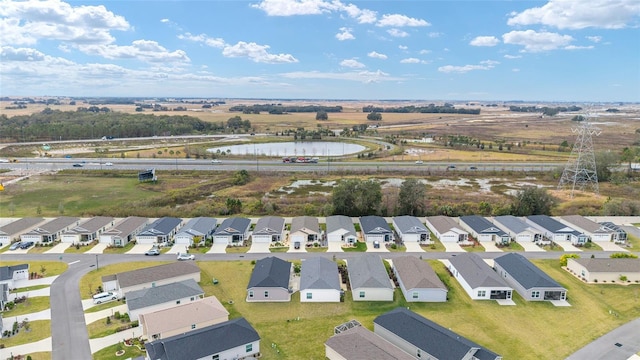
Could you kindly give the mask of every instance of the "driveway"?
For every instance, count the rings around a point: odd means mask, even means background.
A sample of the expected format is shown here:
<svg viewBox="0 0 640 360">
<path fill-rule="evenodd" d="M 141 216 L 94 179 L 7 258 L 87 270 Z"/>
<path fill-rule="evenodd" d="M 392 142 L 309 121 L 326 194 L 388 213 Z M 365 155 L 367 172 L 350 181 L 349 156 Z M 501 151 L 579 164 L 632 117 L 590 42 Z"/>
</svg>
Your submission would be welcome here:
<svg viewBox="0 0 640 360">
<path fill-rule="evenodd" d="M 171 248 L 167 253 L 168 254 L 188 253 L 188 245 L 184 244 L 174 244 Z"/>
<path fill-rule="evenodd" d="M 540 247 L 533 242 L 527 241 L 525 242 L 518 242 L 519 246 L 520 245 L 524 248 L 525 252 L 544 252 L 545 250 Z"/>
<path fill-rule="evenodd" d="M 214 243 L 210 249 L 207 253 L 210 254 L 225 254 L 226 252 L 227 245 L 226 244 Z"/>
<path fill-rule="evenodd" d="M 115 312 L 119 311 L 121 313 L 127 313 L 127 305 L 123 304 L 114 307 L 91 313 L 86 313 L 84 314 L 86 324 L 89 324 L 99 320 L 104 320 L 108 316 L 112 316 Z"/>
<path fill-rule="evenodd" d="M 493 241 L 487 241 L 483 242 L 480 242 L 480 244 L 484 247 L 486 252 L 503 252 L 503 250 L 499 249 L 495 244 Z"/>
<path fill-rule="evenodd" d="M 290 244 L 289 249 L 287 252 L 288 253 L 307 253 L 305 246 L 301 246 L 297 249 L 295 249 L 295 245 L 294 244 Z"/>
<path fill-rule="evenodd" d="M 373 243 L 371 243 L 367 242 L 367 248 L 366 252 L 374 252 L 378 253 L 383 252 L 389 252 L 385 245 L 386 245 L 385 243 L 381 243 L 379 248 L 374 248 Z"/>
<path fill-rule="evenodd" d="M 603 241 L 601 242 L 594 242 L 594 244 L 596 244 L 601 247 L 604 251 L 619 252 L 627 252 L 629 251 L 612 242 L 609 242 Z"/>
<path fill-rule="evenodd" d="M 327 252 L 344 252 L 342 248 L 342 242 L 328 242 L 328 248 Z"/>
<path fill-rule="evenodd" d="M 566 358 L 566 360 L 626 360 L 635 354 L 640 350 L 640 317 L 619 327 L 595 340 L 573 354 Z"/>
<path fill-rule="evenodd" d="M 555 243 L 558 245 L 563 248 L 564 251 L 569 252 L 582 252 L 583 250 L 572 245 L 570 242 L 566 241 L 561 243 Z"/>
<path fill-rule="evenodd" d="M 57 254 L 64 253 L 66 249 L 70 247 L 73 244 L 71 243 L 59 243 L 49 250 L 45 251 L 45 253 L 52 253 Z"/>
<path fill-rule="evenodd" d="M 109 245 L 106 243 L 99 243 L 89 250 L 84 253 L 86 254 L 102 254 L 107 247 Z"/>
<path fill-rule="evenodd" d="M 26 287 L 41 285 L 50 285 L 59 277 L 57 274 L 56 276 L 44 277 L 44 278 L 28 280 L 25 279 L 21 280 L 14 281 L 14 287 L 18 289 Z M 41 269 L 37 269 L 38 271 Z"/>
<path fill-rule="evenodd" d="M 0 350 L 0 359 L 7 359 L 11 357 L 11 354 L 15 355 L 22 354 L 28 354 L 36 352 L 52 352 L 52 339 L 53 338 L 49 337 L 35 342 L 19 345 L 12 347 L 8 347 Z"/>
<path fill-rule="evenodd" d="M 425 250 L 423 250 L 420 244 L 415 242 L 405 242 L 404 244 L 406 248 L 406 252 L 425 252 Z"/>
<path fill-rule="evenodd" d="M 467 252 L 457 243 L 445 242 L 441 242 L 445 248 L 446 250 L 446 252 Z"/>
<path fill-rule="evenodd" d="M 26 319 L 29 321 L 44 320 L 51 320 L 51 313 L 50 309 L 46 309 L 39 312 L 8 317 L 3 319 L 3 329 L 11 329 L 15 321 L 19 323 Z"/>
<path fill-rule="evenodd" d="M 136 244 L 132 249 L 125 253 L 128 254 L 143 254 L 147 251 L 151 249 L 154 246 L 151 244 Z"/>
<path fill-rule="evenodd" d="M 259 243 L 253 242 L 251 247 L 248 251 L 248 253 L 270 253 L 270 243 Z"/>
<path fill-rule="evenodd" d="M 15 300 L 16 297 L 26 296 L 27 297 L 50 296 L 50 287 L 46 287 L 48 288 L 44 288 L 35 290 L 20 292 L 14 293 L 10 293 L 9 296 L 9 300 L 11 301 Z"/>
</svg>

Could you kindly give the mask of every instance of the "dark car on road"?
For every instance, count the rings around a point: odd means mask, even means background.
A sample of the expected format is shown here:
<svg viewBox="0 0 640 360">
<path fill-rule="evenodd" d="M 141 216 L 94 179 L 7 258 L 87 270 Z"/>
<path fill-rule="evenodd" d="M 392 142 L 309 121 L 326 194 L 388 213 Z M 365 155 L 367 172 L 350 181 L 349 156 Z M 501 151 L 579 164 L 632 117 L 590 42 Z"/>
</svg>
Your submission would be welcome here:
<svg viewBox="0 0 640 360">
<path fill-rule="evenodd" d="M 73 164 L 73 167 L 83 167 L 84 165 L 80 163 L 77 163 Z"/>
<path fill-rule="evenodd" d="M 22 242 L 20 245 L 20 249 L 27 249 L 33 246 L 34 244 L 34 242 L 32 241 L 28 241 L 26 242 Z"/>
</svg>

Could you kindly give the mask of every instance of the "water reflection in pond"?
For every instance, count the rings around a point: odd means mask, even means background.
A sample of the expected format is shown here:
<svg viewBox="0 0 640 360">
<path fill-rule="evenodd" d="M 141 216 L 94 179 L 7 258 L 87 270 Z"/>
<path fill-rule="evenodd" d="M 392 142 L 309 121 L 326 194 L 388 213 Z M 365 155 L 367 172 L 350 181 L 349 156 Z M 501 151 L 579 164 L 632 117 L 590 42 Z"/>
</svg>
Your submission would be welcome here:
<svg viewBox="0 0 640 360">
<path fill-rule="evenodd" d="M 219 151 L 229 153 L 233 155 L 247 155 L 278 156 L 337 156 L 354 154 L 362 151 L 366 149 L 364 146 L 356 144 L 343 142 L 333 142 L 312 141 L 308 142 L 285 142 L 271 143 L 249 144 L 243 144 L 217 147 L 207 149 L 208 152 L 215 153 Z"/>
</svg>

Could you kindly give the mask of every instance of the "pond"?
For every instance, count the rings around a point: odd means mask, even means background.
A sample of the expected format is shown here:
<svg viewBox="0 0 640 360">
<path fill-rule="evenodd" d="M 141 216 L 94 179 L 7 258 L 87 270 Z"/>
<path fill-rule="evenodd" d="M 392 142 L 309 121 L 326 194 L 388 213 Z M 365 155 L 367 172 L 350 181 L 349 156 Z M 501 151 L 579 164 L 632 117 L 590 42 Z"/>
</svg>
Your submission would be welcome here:
<svg viewBox="0 0 640 360">
<path fill-rule="evenodd" d="M 344 142 L 333 142 L 313 141 L 303 142 L 286 142 L 234 145 L 211 148 L 207 149 L 208 152 L 216 153 L 217 152 L 229 152 L 233 155 L 248 155 L 275 156 L 306 156 L 311 157 L 348 155 L 357 153 L 366 150 L 364 146 L 356 144 Z"/>
</svg>

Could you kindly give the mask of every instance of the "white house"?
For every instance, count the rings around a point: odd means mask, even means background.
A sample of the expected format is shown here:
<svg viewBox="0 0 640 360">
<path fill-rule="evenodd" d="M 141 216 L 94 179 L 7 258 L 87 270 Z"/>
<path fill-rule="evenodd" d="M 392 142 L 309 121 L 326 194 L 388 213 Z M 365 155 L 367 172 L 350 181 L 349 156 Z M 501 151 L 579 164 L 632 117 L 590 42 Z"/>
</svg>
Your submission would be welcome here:
<svg viewBox="0 0 640 360">
<path fill-rule="evenodd" d="M 393 270 L 399 285 L 407 302 L 446 302 L 448 290 L 445 285 L 438 277 L 434 270 L 425 262 L 413 256 L 401 256 L 393 259 Z"/>
<path fill-rule="evenodd" d="M 576 230 L 583 233 L 589 237 L 591 241 L 598 242 L 609 242 L 613 240 L 615 234 L 615 230 L 579 215 L 560 216 L 558 220 L 563 223 L 574 228 Z"/>
<path fill-rule="evenodd" d="M 139 244 L 158 244 L 165 245 L 171 242 L 174 236 L 182 224 L 182 220 L 174 217 L 164 217 L 158 219 L 149 225 L 139 233 L 136 236 L 136 242 Z"/>
<path fill-rule="evenodd" d="M 99 216 L 90 219 L 77 226 L 65 231 L 61 235 L 61 242 L 75 244 L 84 243 L 84 244 L 92 242 L 99 239 L 100 234 L 106 230 L 114 226 L 116 220 L 112 217 Z"/>
<path fill-rule="evenodd" d="M 126 218 L 117 224 L 112 228 L 99 235 L 99 242 L 102 243 L 117 247 L 123 247 L 135 239 L 136 235 L 144 229 L 148 222 L 147 218 L 131 216 Z"/>
<path fill-rule="evenodd" d="M 305 244 L 310 243 L 315 243 L 321 240 L 321 233 L 317 217 L 305 216 L 301 216 L 299 217 L 295 217 L 292 219 L 289 238 L 291 243 Z"/>
<path fill-rule="evenodd" d="M 252 233 L 252 241 L 256 243 L 272 243 L 279 242 L 283 239 L 284 229 L 285 223 L 284 218 L 280 217 L 272 216 L 268 216 L 259 219 Z"/>
<path fill-rule="evenodd" d="M 359 218 L 361 230 L 364 238 L 367 243 L 372 243 L 376 242 L 381 243 L 389 242 L 393 240 L 393 233 L 389 225 L 383 217 L 377 216 L 363 216 Z"/>
<path fill-rule="evenodd" d="M 445 216 L 431 216 L 426 218 L 426 225 L 440 241 L 445 242 L 457 243 L 461 245 L 471 245 L 472 243 L 468 237 L 468 232 L 462 229 L 460 225 L 456 221 L 449 217 Z"/>
<path fill-rule="evenodd" d="M 630 283 L 636 283 L 640 282 L 640 259 L 628 258 L 581 258 L 575 259 L 569 258 L 567 262 L 567 270 L 589 283 L 619 283 L 623 284 Z"/>
<path fill-rule="evenodd" d="M 507 245 L 511 240 L 511 236 L 501 229 L 483 217 L 478 215 L 470 215 L 468 216 L 462 216 L 459 218 L 461 226 L 480 242 L 494 242 L 499 245 Z"/>
<path fill-rule="evenodd" d="M 300 280 L 300 302 L 340 302 L 341 289 L 337 264 L 329 259 L 318 257 L 313 257 L 303 261 L 302 266 Z"/>
<path fill-rule="evenodd" d="M 197 237 L 201 242 L 211 238 L 216 228 L 217 219 L 209 217 L 198 217 L 189 220 L 176 234 L 174 237 L 174 244 L 183 244 L 187 246 L 194 245 L 194 241 Z"/>
<path fill-rule="evenodd" d="M 433 242 L 430 239 L 430 232 L 425 225 L 421 223 L 419 219 L 413 216 L 397 216 L 392 219 L 394 227 L 402 241 L 406 243 L 411 242 L 423 244 L 429 244 Z"/>
<path fill-rule="evenodd" d="M 353 301 L 393 301 L 394 289 L 381 258 L 379 256 L 371 254 L 363 254 L 359 256 L 347 259 L 348 274 L 351 286 Z"/>
<path fill-rule="evenodd" d="M 556 243 L 562 244 L 564 242 L 568 241 L 573 245 L 583 245 L 588 241 L 588 236 L 546 215 L 532 215 L 525 218 L 526 223 L 541 231 L 544 237 Z"/>
<path fill-rule="evenodd" d="M 6 284 L 10 290 L 15 288 L 14 281 L 27 280 L 29 279 L 29 264 L 18 264 L 20 265 L 6 266 L 0 266 L 0 284 Z"/>
<path fill-rule="evenodd" d="M 201 300 L 204 296 L 204 290 L 192 279 L 171 283 L 154 287 L 131 291 L 125 293 L 126 304 L 129 316 L 132 321 L 139 320 L 139 315 L 143 313 L 148 313 L 167 309 L 178 305 Z"/>
<path fill-rule="evenodd" d="M 20 235 L 21 241 L 31 241 L 35 243 L 43 243 L 48 244 L 60 240 L 60 237 L 63 232 L 70 229 L 75 226 L 79 225 L 80 219 L 75 217 L 67 217 L 63 216 L 49 221 L 27 232 Z"/>
<path fill-rule="evenodd" d="M 541 232 L 525 222 L 523 219 L 510 215 L 496 216 L 492 219 L 494 224 L 503 230 L 513 239 L 517 242 L 533 242 L 537 244 L 544 244 L 549 242 L 545 241 Z"/>
<path fill-rule="evenodd" d="M 474 300 L 507 300 L 512 299 L 513 288 L 506 283 L 498 274 L 475 253 L 462 253 L 450 258 L 448 268 L 453 277 L 457 280 L 468 295 Z"/>
<path fill-rule="evenodd" d="M 192 262 L 184 261 L 178 261 L 170 263 L 154 266 L 103 276 L 102 279 L 102 286 L 104 291 L 113 291 L 118 293 L 119 297 L 123 297 L 125 293 L 132 291 L 158 286 L 181 281 L 191 279 L 198 283 L 201 280 L 199 267 Z"/>
<path fill-rule="evenodd" d="M 1 227 L 0 228 L 0 244 L 5 245 L 10 243 L 17 239 L 23 232 L 26 232 L 44 221 L 43 218 L 28 217 L 19 219 Z"/>
<path fill-rule="evenodd" d="M 355 244 L 357 240 L 357 235 L 352 218 L 342 215 L 334 215 L 326 218 L 326 233 L 328 242 L 347 244 Z"/>
<path fill-rule="evenodd" d="M 224 220 L 216 229 L 213 235 L 213 240 L 214 244 L 223 244 L 233 246 L 242 246 L 249 236 L 249 231 L 251 223 L 251 219 L 236 217 L 232 217 Z"/>
</svg>

